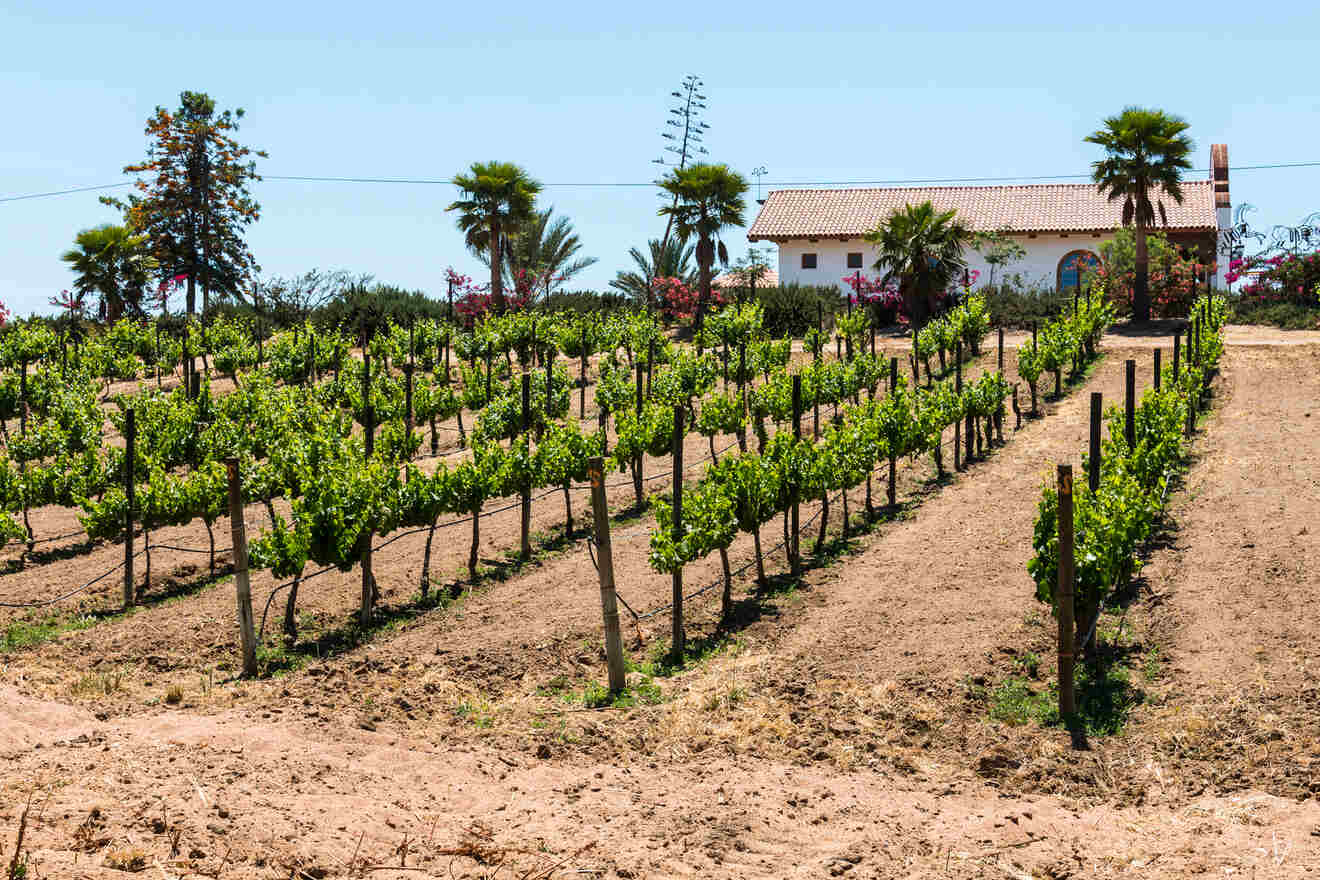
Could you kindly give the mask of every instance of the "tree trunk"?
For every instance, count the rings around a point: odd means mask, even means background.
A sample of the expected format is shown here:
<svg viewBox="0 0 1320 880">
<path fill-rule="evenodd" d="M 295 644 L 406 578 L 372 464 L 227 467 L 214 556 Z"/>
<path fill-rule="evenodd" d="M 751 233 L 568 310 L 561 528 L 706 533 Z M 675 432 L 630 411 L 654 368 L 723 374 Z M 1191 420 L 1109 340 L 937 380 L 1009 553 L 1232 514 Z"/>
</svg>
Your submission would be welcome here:
<svg viewBox="0 0 1320 880">
<path fill-rule="evenodd" d="M 643 459 L 641 455 L 637 455 L 633 457 L 631 466 L 635 495 L 635 501 L 636 507 L 640 510 L 643 504 Z"/>
<path fill-rule="evenodd" d="M 492 216 L 490 223 L 490 240 L 489 245 L 490 249 L 491 291 L 493 305 L 497 315 L 503 315 L 507 308 L 502 286 L 501 264 L 501 233 L 499 221 Z"/>
<path fill-rule="evenodd" d="M 215 573 L 215 542 L 211 521 L 204 519 L 204 525 L 208 533 L 209 545 L 209 576 L 214 579 Z"/>
<path fill-rule="evenodd" d="M 1148 246 L 1145 227 L 1138 223 L 1134 231 L 1135 253 L 1135 272 L 1132 307 L 1132 321 L 1137 322 L 1149 322 L 1151 312 L 1148 281 Z"/>
<path fill-rule="evenodd" d="M 727 549 L 723 547 L 719 549 L 723 578 L 723 589 L 721 601 L 721 614 L 720 618 L 722 623 L 728 621 L 732 613 L 731 587 L 732 583 L 732 577 Z"/>
<path fill-rule="evenodd" d="M 813 547 L 812 554 L 818 556 L 822 552 L 827 532 L 829 517 L 829 493 L 827 489 L 822 497 L 821 520 L 821 527 Z"/>
<path fill-rule="evenodd" d="M 699 290 L 695 326 L 697 337 L 697 351 L 699 356 L 702 352 L 704 317 L 705 309 L 709 301 L 711 284 L 711 269 L 714 259 L 714 244 L 708 239 L 704 237 L 698 247 L 699 279 Z"/>
<path fill-rule="evenodd" d="M 439 518 L 438 514 L 431 522 L 424 550 L 424 555 L 420 581 L 420 592 L 423 599 L 427 597 L 430 585 L 430 568 L 433 540 Z"/>
<path fill-rule="evenodd" d="M 295 643 L 297 637 L 296 608 L 297 595 L 302 575 L 301 571 L 294 578 L 286 604 L 284 616 L 283 630 L 289 644 Z"/>
<path fill-rule="evenodd" d="M 573 531 L 573 515 L 571 501 L 570 482 L 566 480 L 563 484 L 562 488 L 564 497 L 566 515 L 565 538 L 571 538 Z"/>
<path fill-rule="evenodd" d="M 480 537 L 479 523 L 480 515 L 479 510 L 472 513 L 472 538 L 468 563 L 470 583 L 474 585 L 477 579 L 477 573 L 478 553 Z"/>
<path fill-rule="evenodd" d="M 757 572 L 757 585 L 763 588 L 766 586 L 766 579 L 759 530 L 759 526 L 752 528 L 752 532 L 754 543 L 754 555 Z"/>
</svg>

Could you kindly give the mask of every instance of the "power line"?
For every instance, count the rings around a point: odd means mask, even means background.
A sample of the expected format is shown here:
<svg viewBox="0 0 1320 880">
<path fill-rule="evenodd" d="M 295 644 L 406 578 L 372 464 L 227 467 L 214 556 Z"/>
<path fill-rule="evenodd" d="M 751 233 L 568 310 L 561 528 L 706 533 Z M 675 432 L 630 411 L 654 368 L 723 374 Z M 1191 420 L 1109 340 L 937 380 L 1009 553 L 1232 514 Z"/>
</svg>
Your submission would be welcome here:
<svg viewBox="0 0 1320 880">
<path fill-rule="evenodd" d="M 1092 178 L 1089 173 L 1074 174 L 978 177 L 961 177 L 854 180 L 778 181 L 764 183 L 768 187 L 880 186 L 1025 182 L 1031 181 L 1086 180 Z M 446 179 L 291 175 L 261 175 L 261 181 L 453 186 L 453 181 Z M 0 197 L 0 203 L 11 202 L 133 186 L 131 181 L 11 196 Z M 642 188 L 658 186 L 655 181 L 636 182 L 616 181 L 579 181 L 573 182 L 543 183 L 542 187 L 567 188 Z M 1230 172 L 1320 167 L 1320 160 L 1313 161 L 1230 166 Z M 1210 168 L 1191 169 L 1190 174 L 1209 174 Z"/>
</svg>

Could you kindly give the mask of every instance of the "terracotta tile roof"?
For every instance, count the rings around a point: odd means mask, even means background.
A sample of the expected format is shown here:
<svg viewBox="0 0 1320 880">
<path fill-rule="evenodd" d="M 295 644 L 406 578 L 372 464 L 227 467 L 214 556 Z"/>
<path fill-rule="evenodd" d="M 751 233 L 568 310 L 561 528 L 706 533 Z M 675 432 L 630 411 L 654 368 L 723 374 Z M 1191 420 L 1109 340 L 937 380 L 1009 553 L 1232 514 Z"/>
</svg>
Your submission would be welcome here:
<svg viewBox="0 0 1320 880">
<path fill-rule="evenodd" d="M 1061 184 L 910 188 L 806 189 L 771 190 L 748 234 L 750 241 L 835 237 L 858 238 L 879 224 L 896 208 L 929 200 L 939 209 L 957 208 L 960 219 L 976 231 L 1007 230 L 1026 232 L 1108 231 L 1120 226 L 1121 202 L 1111 202 L 1090 184 Z M 1182 205 L 1164 199 L 1170 229 L 1217 229 L 1214 195 L 1211 180 L 1184 181 Z"/>
<path fill-rule="evenodd" d="M 743 285 L 742 279 L 738 278 L 735 272 L 726 272 L 715 277 L 712 281 L 712 286 L 718 288 L 739 286 Z M 779 284 L 778 270 L 769 267 L 757 283 L 757 287 L 773 287 Z"/>
</svg>

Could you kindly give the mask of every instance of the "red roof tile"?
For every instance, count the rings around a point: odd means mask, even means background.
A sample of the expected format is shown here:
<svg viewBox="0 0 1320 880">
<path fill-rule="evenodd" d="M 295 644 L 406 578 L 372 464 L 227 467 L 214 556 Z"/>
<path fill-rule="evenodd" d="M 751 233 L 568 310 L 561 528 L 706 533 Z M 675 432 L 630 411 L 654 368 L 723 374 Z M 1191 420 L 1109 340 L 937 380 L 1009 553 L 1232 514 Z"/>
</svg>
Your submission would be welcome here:
<svg viewBox="0 0 1320 880">
<path fill-rule="evenodd" d="M 731 271 L 719 275 L 712 280 L 712 286 L 718 288 L 745 286 L 744 280 L 740 277 L 738 271 Z M 757 283 L 758 287 L 771 287 L 778 286 L 779 282 L 778 271 L 773 268 L 768 268 Z"/>
<path fill-rule="evenodd" d="M 939 210 L 957 209 L 960 220 L 976 231 L 1064 232 L 1112 230 L 1121 225 L 1121 202 L 1111 202 L 1091 184 L 1047 184 L 1039 185 L 848 189 L 771 190 L 748 234 L 750 241 L 834 237 L 857 238 L 874 228 L 896 208 L 929 200 Z M 1170 229 L 1216 229 L 1217 223 L 1211 180 L 1183 181 L 1183 204 L 1163 198 Z"/>
</svg>

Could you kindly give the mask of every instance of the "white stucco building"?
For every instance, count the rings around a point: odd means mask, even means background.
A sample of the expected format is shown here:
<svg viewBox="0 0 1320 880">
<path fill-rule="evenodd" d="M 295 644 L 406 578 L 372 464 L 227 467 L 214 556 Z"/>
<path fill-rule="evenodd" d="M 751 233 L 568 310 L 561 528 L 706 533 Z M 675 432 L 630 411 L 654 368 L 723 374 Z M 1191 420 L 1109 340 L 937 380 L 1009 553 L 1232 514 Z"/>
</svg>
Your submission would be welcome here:
<svg viewBox="0 0 1320 880">
<path fill-rule="evenodd" d="M 1000 231 L 1013 237 L 1024 247 L 1026 258 L 1005 268 L 1009 276 L 1017 272 L 1029 284 L 1051 288 L 1076 286 L 1078 264 L 1098 259 L 1100 246 L 1121 224 L 1121 202 L 1111 202 L 1090 183 L 1064 184 L 907 188 L 803 189 L 770 191 L 748 235 L 750 242 L 771 241 L 779 247 L 778 276 L 782 283 L 847 286 L 843 279 L 857 272 L 874 277 L 875 252 L 863 237 L 898 207 L 930 201 L 937 210 L 957 209 L 959 220 L 974 231 Z M 1214 261 L 1220 232 L 1231 225 L 1227 148 L 1219 143 L 1211 148 L 1211 175 L 1205 180 L 1184 180 L 1182 205 L 1163 197 L 1168 223 L 1162 227 L 1172 242 L 1199 253 L 1201 260 Z M 969 267 L 979 271 L 982 284 L 989 279 L 989 267 L 978 252 L 967 252 Z M 1222 287 L 1226 261 L 1220 259 L 1218 283 Z"/>
</svg>

